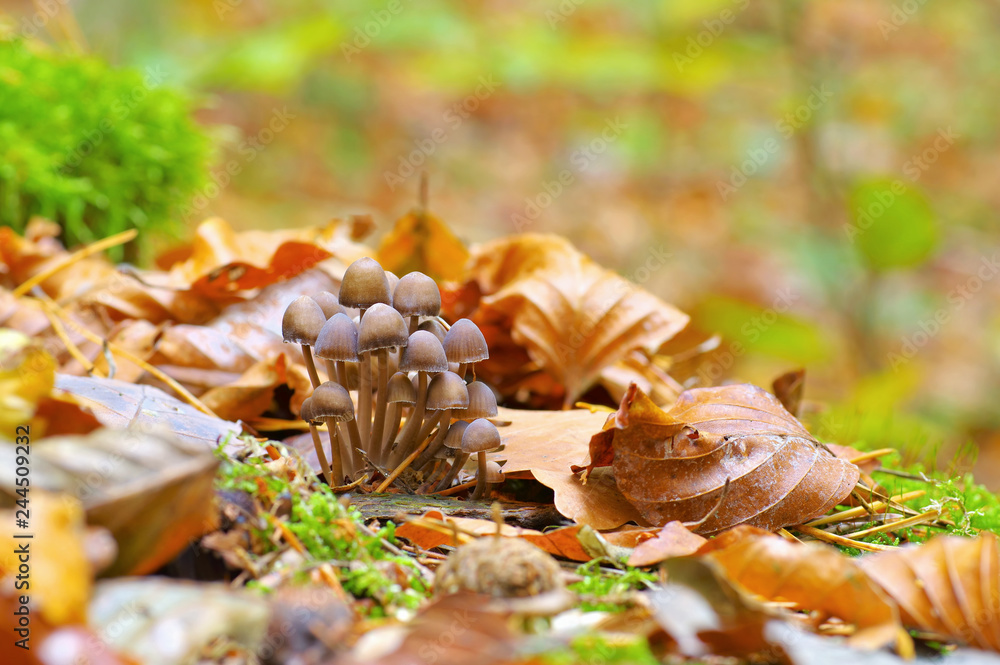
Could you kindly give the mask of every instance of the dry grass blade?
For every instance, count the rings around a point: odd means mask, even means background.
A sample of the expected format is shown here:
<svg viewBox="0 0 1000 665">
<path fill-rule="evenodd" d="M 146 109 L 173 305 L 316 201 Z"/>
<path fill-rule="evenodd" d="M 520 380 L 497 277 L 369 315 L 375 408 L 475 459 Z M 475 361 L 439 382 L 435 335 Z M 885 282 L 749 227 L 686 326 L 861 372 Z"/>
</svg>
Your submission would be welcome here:
<svg viewBox="0 0 1000 665">
<path fill-rule="evenodd" d="M 121 233 L 102 239 L 84 247 L 71 254 L 66 255 L 46 269 L 26 280 L 12 291 L 13 297 L 20 297 L 28 293 L 35 287 L 67 267 L 87 257 L 105 250 L 129 242 L 138 235 L 137 229 L 131 229 Z"/>
<path fill-rule="evenodd" d="M 821 541 L 836 545 L 854 548 L 864 551 L 875 552 L 889 551 L 897 549 L 896 547 L 860 541 L 830 533 L 816 528 L 802 525 L 803 526 L 792 527 L 797 531 Z"/>
<path fill-rule="evenodd" d="M 812 527 L 817 527 L 828 524 L 840 522 L 861 517 L 869 513 L 864 506 L 861 506 L 852 508 L 808 522 L 805 526 Z M 926 490 L 916 490 L 892 497 L 885 501 L 876 501 L 869 504 L 869 507 L 877 513 L 885 511 L 894 504 L 901 504 L 907 501 L 922 497 L 926 494 Z"/>
</svg>

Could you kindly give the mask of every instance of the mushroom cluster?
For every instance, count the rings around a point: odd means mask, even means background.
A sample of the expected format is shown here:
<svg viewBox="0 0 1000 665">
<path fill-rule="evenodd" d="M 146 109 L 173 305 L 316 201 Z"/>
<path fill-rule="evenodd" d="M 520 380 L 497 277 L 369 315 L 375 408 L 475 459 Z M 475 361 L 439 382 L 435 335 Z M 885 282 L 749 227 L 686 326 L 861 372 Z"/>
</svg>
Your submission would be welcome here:
<svg viewBox="0 0 1000 665">
<path fill-rule="evenodd" d="M 485 336 L 471 320 L 461 319 L 450 326 L 439 316 L 442 296 L 433 278 L 415 271 L 398 278 L 367 256 L 352 263 L 344 274 L 338 297 L 328 292 L 298 298 L 287 307 L 282 322 L 283 341 L 299 344 L 314 390 L 301 407 L 301 417 L 308 423 L 325 480 L 333 487 L 354 479 L 370 467 L 394 479 L 402 470 L 435 468 L 431 477 L 437 491 L 450 487 L 469 458 L 476 455 L 477 482 L 473 497 L 482 498 L 490 485 L 504 479 L 498 465 L 486 460 L 486 453 L 500 447 L 500 433 L 488 419 L 497 416 L 497 401 L 491 389 L 475 379 L 475 364 L 489 357 Z M 329 453 L 328 457 L 316 424 L 326 423 Z M 326 380 L 321 376 L 316 359 L 323 360 Z"/>
</svg>

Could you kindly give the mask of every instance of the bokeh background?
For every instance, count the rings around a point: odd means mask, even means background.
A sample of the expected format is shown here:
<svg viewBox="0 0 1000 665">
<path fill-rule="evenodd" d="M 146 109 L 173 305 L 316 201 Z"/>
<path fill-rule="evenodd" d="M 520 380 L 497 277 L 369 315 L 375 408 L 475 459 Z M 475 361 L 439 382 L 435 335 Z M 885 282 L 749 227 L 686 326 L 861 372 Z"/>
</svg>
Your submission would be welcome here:
<svg viewBox="0 0 1000 665">
<path fill-rule="evenodd" d="M 587 253 L 693 315 L 698 330 L 721 335 L 712 361 L 693 381 L 746 380 L 768 387 L 777 375 L 800 366 L 807 370 L 805 419 L 816 433 L 834 441 L 903 448 L 908 456 L 961 470 L 975 467 L 978 480 L 1000 489 L 1000 306 L 1000 246 L 996 218 L 1000 195 L 1000 152 L 996 121 L 1000 89 L 1000 4 L 957 0 L 674 0 L 622 3 L 594 0 L 480 2 L 387 0 L 213 0 L 166 2 L 22 0 L 3 3 L 7 30 L 30 32 L 56 49 L 90 53 L 120 67 L 163 72 L 163 85 L 186 90 L 198 100 L 196 118 L 216 140 L 211 172 L 219 187 L 205 186 L 180 218 L 187 227 L 219 214 L 240 229 L 316 224 L 343 214 L 371 213 L 381 232 L 416 203 L 419 172 L 430 175 L 430 208 L 470 243 L 520 231 L 564 234 Z M 643 269 L 652 256 L 670 258 L 652 271 Z M 223 175 L 235 161 L 239 174 Z"/>
</svg>

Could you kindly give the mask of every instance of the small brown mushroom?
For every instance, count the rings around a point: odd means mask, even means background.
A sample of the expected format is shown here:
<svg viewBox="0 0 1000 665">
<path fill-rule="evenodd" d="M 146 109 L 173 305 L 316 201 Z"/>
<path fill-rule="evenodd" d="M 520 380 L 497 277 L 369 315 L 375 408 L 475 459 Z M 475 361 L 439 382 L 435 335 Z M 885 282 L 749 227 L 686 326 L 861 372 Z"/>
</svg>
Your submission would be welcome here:
<svg viewBox="0 0 1000 665">
<path fill-rule="evenodd" d="M 431 319 L 426 319 L 419 323 L 418 330 L 424 330 L 432 333 L 443 343 L 447 333 L 447 328 L 436 318 Z"/>
<path fill-rule="evenodd" d="M 310 348 L 314 345 L 321 329 L 326 321 L 323 311 L 318 303 L 308 296 L 301 296 L 292 302 L 286 309 L 282 318 L 282 334 L 284 343 L 300 343 L 305 364 L 314 388 L 320 384 Z"/>
<path fill-rule="evenodd" d="M 487 420 L 481 418 L 474 420 L 464 431 L 462 441 L 462 452 L 469 454 L 476 453 L 478 466 L 476 487 L 471 499 L 477 500 L 482 498 L 487 488 L 486 452 L 499 448 L 501 444 L 501 438 L 499 432 L 495 426 Z"/>
<path fill-rule="evenodd" d="M 359 309 L 361 319 L 367 309 L 378 303 L 387 305 L 391 303 L 391 292 L 386 274 L 378 262 L 369 257 L 364 257 L 352 263 L 345 272 L 339 292 L 339 302 L 344 307 Z M 359 406 L 357 418 L 363 425 L 360 429 L 362 436 L 362 445 L 366 447 L 370 433 L 371 413 L 371 368 L 370 357 L 366 354 L 362 354 L 360 363 L 359 388 Z"/>
<path fill-rule="evenodd" d="M 439 287 L 433 279 L 421 272 L 410 272 L 402 277 L 393 292 L 393 307 L 403 316 L 409 318 L 409 333 L 417 332 L 420 316 L 437 316 L 441 307 L 441 297 Z"/>
<path fill-rule="evenodd" d="M 345 422 L 348 428 L 356 430 L 357 426 L 355 421 L 354 406 L 349 393 L 343 386 L 331 381 L 326 381 L 316 388 L 309 399 L 311 403 L 307 415 L 312 419 L 326 422 L 330 441 L 331 454 L 334 482 L 339 484 L 344 480 L 344 462 L 336 423 Z M 352 475 L 354 470 L 359 465 L 360 457 L 357 452 L 351 450 L 352 468 L 348 473 Z"/>
<path fill-rule="evenodd" d="M 487 487 L 486 494 L 490 495 L 495 487 L 505 481 L 505 476 L 499 464 L 491 460 L 487 462 L 486 471 L 486 477 Z"/>
<path fill-rule="evenodd" d="M 452 465 L 448 472 L 438 485 L 435 487 L 435 491 L 439 492 L 451 486 L 451 485 L 469 458 L 470 454 L 461 451 L 462 437 L 469 423 L 463 420 L 459 420 L 451 424 L 444 440 L 444 448 L 453 450 L 455 455 Z"/>
<path fill-rule="evenodd" d="M 388 410 L 386 417 L 386 428 L 381 446 L 382 458 L 376 461 L 383 465 L 391 452 L 390 447 L 398 433 L 403 407 L 414 404 L 416 400 L 416 388 L 405 373 L 397 372 L 389 378 L 387 393 Z"/>
<path fill-rule="evenodd" d="M 479 381 L 474 381 L 468 384 L 467 388 L 469 395 L 469 404 L 468 408 L 456 414 L 455 417 L 467 420 L 472 420 L 478 418 L 495 418 L 498 414 L 498 407 L 495 394 L 487 385 Z"/>
<path fill-rule="evenodd" d="M 300 409 L 300 415 L 306 422 L 309 427 L 314 447 L 321 470 L 321 472 L 328 485 L 333 485 L 331 474 L 331 468 L 324 450 L 324 448 L 314 421 L 319 420 L 315 417 L 313 407 L 312 396 L 305 398 Z"/>
<path fill-rule="evenodd" d="M 449 371 L 438 373 L 431 382 L 428 390 L 427 409 L 437 412 L 436 416 L 428 420 L 416 439 L 418 443 L 423 441 L 430 433 L 434 426 L 438 424 L 438 432 L 434 439 L 415 462 L 413 468 L 419 470 L 432 459 L 437 452 L 441 449 L 450 424 L 452 412 L 469 407 L 469 396 L 467 388 L 461 377 Z"/>
<path fill-rule="evenodd" d="M 339 303 L 338 297 L 329 291 L 321 291 L 311 296 L 320 306 L 323 311 L 326 318 L 329 319 L 338 313 L 346 313 L 344 308 Z"/>
<path fill-rule="evenodd" d="M 359 331 L 355 323 L 345 313 L 336 313 L 324 324 L 317 338 L 314 348 L 315 356 L 325 359 L 330 380 L 335 380 L 347 389 L 348 383 L 344 362 L 355 362 L 359 361 L 358 348 Z"/>
<path fill-rule="evenodd" d="M 462 318 L 455 322 L 448 331 L 443 343 L 448 361 L 460 363 L 458 373 L 463 379 L 470 364 L 484 360 L 490 356 L 485 338 L 479 328 L 471 320 Z"/>
<path fill-rule="evenodd" d="M 360 354 L 375 353 L 378 361 L 378 389 L 374 420 L 371 425 L 370 442 L 365 451 L 374 459 L 380 460 L 382 456 L 382 443 L 386 416 L 388 377 L 388 352 L 390 348 L 405 347 L 408 343 L 408 335 L 405 321 L 397 311 L 388 305 L 378 303 L 369 308 L 362 317 L 359 332 L 358 350 Z"/>
<path fill-rule="evenodd" d="M 431 332 L 418 331 L 409 336 L 408 343 L 401 355 L 399 366 L 401 372 L 417 372 L 417 398 L 414 408 L 408 418 L 406 424 L 397 439 L 397 445 L 389 461 L 389 465 L 395 467 L 409 454 L 422 425 L 426 409 L 428 374 L 447 371 L 448 364 L 442 344 Z"/>
</svg>

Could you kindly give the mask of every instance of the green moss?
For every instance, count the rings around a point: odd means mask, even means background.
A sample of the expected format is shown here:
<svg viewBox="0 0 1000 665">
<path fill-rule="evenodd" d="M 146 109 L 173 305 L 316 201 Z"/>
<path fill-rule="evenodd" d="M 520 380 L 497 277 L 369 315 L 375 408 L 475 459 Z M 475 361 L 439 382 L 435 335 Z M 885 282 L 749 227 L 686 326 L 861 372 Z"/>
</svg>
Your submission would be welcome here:
<svg viewBox="0 0 1000 665">
<path fill-rule="evenodd" d="M 585 611 L 604 611 L 611 612 L 622 611 L 624 607 L 613 600 L 615 596 L 619 596 L 629 591 L 651 588 L 657 580 L 657 575 L 639 569 L 625 566 L 620 568 L 610 569 L 602 567 L 600 560 L 593 560 L 578 567 L 576 572 L 584 579 L 569 586 L 570 590 L 579 594 L 583 599 L 580 608 Z"/>
<path fill-rule="evenodd" d="M 575 638 L 568 647 L 562 650 L 548 652 L 540 656 L 541 661 L 550 665 L 573 665 L 579 663 L 593 663 L 598 662 L 610 665 L 616 664 L 629 665 L 657 665 L 659 662 L 652 653 L 646 640 L 640 639 L 624 643 L 612 643 L 600 635 L 586 635 Z"/>
<path fill-rule="evenodd" d="M 270 472 L 261 461 L 239 462 L 220 455 L 222 462 L 217 480 L 219 490 L 244 491 L 254 495 L 266 511 L 273 513 L 274 506 L 282 504 L 289 505 L 290 509 L 286 517 L 271 517 L 271 521 L 254 529 L 256 547 L 252 554 L 256 559 L 279 548 L 270 538 L 274 520 L 280 519 L 302 544 L 312 561 L 330 563 L 337 572 L 343 588 L 354 597 L 371 601 L 358 606 L 370 616 L 377 617 L 393 613 L 397 609 L 417 609 L 427 597 L 429 590 L 412 558 L 393 553 L 384 543 L 396 546 L 395 525 L 389 523 L 371 536 L 363 527 L 365 520 L 355 508 L 342 504 L 328 486 L 301 479 L 290 481 Z"/>
<path fill-rule="evenodd" d="M 953 522 L 955 526 L 947 529 L 948 533 L 971 536 L 983 530 L 991 531 L 1000 535 L 1000 498 L 982 485 L 976 483 L 971 473 L 957 478 L 948 476 L 942 472 L 927 472 L 920 466 L 915 466 L 905 471 L 917 478 L 905 478 L 890 474 L 875 472 L 874 479 L 887 489 L 892 496 L 916 490 L 926 490 L 926 495 L 906 503 L 909 507 L 921 511 L 936 509 L 940 510 L 943 518 Z M 920 534 L 909 529 L 914 540 L 921 540 Z M 921 474 L 928 480 L 918 478 Z"/>
<path fill-rule="evenodd" d="M 85 243 L 131 228 L 171 231 L 181 228 L 174 220 L 182 207 L 207 180 L 211 141 L 191 117 L 193 104 L 185 95 L 162 86 L 170 74 L 157 66 L 143 71 L 111 68 L 100 59 L 52 52 L 38 42 L 0 38 L 0 177 L 0 223 L 21 230 L 32 216 L 40 215 L 61 224 L 67 246 Z M 121 248 L 114 249 L 112 258 L 121 259 Z"/>
</svg>

